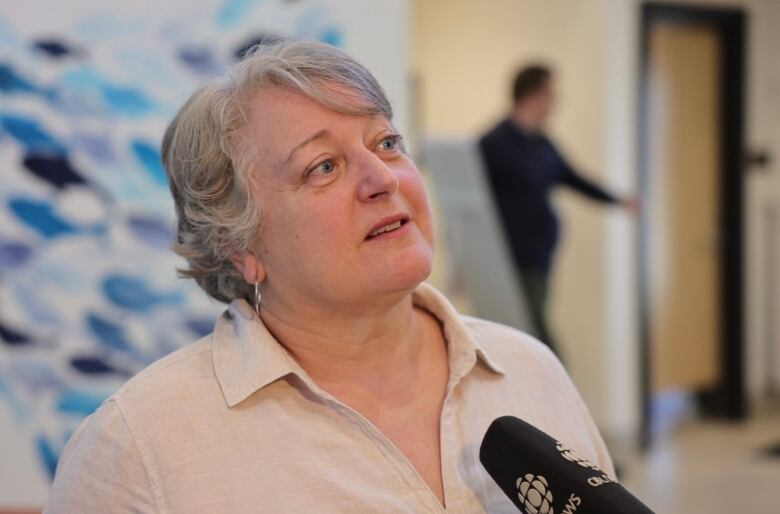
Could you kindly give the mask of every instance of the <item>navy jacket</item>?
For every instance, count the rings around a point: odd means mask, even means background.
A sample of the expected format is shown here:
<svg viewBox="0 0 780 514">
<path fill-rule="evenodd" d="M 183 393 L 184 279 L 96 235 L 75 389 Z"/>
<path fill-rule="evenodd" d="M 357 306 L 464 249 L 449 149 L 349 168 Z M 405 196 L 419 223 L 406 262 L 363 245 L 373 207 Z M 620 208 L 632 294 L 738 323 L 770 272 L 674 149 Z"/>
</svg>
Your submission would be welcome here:
<svg viewBox="0 0 780 514">
<path fill-rule="evenodd" d="M 492 190 L 516 264 L 520 266 L 535 268 L 545 272 L 549 271 L 559 232 L 557 217 L 550 202 L 551 190 L 558 185 L 565 185 L 597 201 L 613 204 L 619 200 L 600 187 L 584 178 L 571 168 L 549 139 L 543 135 L 526 133 L 509 120 L 504 120 L 482 137 L 479 144 Z"/>
</svg>

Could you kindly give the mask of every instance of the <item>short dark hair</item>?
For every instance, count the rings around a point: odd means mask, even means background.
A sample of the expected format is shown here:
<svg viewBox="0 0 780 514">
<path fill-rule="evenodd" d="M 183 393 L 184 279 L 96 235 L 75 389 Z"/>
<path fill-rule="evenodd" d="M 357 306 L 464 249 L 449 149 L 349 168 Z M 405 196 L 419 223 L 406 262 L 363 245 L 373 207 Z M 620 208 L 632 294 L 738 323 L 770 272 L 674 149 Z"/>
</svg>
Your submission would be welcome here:
<svg viewBox="0 0 780 514">
<path fill-rule="evenodd" d="M 542 64 L 532 64 L 524 67 L 518 71 L 513 82 L 512 93 L 512 98 L 515 103 L 528 97 L 537 92 L 545 86 L 552 76 L 552 72 L 550 68 Z"/>
</svg>

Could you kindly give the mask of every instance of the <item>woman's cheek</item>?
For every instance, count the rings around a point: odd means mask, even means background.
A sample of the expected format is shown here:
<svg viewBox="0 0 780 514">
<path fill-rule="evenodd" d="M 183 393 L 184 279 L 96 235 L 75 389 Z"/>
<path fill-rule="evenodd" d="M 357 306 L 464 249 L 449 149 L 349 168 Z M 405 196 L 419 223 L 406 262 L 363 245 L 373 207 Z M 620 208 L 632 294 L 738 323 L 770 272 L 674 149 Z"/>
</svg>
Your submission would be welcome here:
<svg viewBox="0 0 780 514">
<path fill-rule="evenodd" d="M 336 205 L 323 204 L 315 206 L 308 206 L 307 210 L 310 214 L 306 216 L 303 225 L 302 232 L 306 234 L 302 241 L 317 241 L 316 246 L 322 250 L 337 245 L 338 241 L 348 233 L 347 229 L 344 225 L 343 219 L 345 209 L 339 209 Z"/>
<path fill-rule="evenodd" d="M 418 212 L 414 213 L 419 217 L 425 217 L 430 218 L 430 208 L 427 193 L 424 182 L 419 174 L 416 173 L 409 178 L 407 189 L 407 195 L 413 204 L 413 208 Z"/>
</svg>

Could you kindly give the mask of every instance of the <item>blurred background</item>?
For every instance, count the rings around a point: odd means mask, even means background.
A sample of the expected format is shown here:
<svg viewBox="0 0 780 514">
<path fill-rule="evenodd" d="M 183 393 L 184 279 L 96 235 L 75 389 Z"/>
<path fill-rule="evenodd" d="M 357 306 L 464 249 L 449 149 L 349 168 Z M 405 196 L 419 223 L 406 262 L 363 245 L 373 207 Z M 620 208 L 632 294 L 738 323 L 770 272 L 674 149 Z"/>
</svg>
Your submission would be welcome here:
<svg viewBox="0 0 780 514">
<path fill-rule="evenodd" d="M 642 2 L 638 0 L 218 0 L 183 1 L 6 0 L 0 8 L 0 512 L 37 512 L 42 505 L 61 449 L 76 426 L 125 380 L 155 359 L 209 332 L 222 307 L 174 274 L 181 262 L 167 249 L 174 234 L 173 208 L 159 159 L 159 143 L 166 124 L 197 84 L 229 66 L 245 49 L 271 35 L 315 38 L 346 49 L 373 71 L 394 103 L 397 124 L 427 181 L 438 227 L 437 257 L 431 282 L 445 292 L 462 311 L 536 332 L 477 143 L 480 137 L 512 112 L 511 81 L 524 64 L 543 61 L 554 73 L 555 105 L 544 131 L 578 172 L 616 194 L 638 198 L 637 210 L 604 209 L 563 188 L 550 198 L 561 219 L 561 238 L 551 274 L 548 320 L 565 363 L 607 441 L 624 484 L 658 513 L 709 513 L 777 510 L 780 488 L 780 213 L 780 0 Z"/>
</svg>

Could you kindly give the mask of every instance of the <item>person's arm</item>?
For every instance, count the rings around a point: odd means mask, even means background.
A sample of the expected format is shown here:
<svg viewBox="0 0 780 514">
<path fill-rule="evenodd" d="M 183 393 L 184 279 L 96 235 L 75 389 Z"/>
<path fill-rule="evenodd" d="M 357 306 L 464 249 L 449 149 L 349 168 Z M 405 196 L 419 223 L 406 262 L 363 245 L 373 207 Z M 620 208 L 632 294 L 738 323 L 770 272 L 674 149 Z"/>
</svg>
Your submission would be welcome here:
<svg viewBox="0 0 780 514">
<path fill-rule="evenodd" d="M 607 191 L 603 188 L 580 175 L 567 167 L 563 180 L 564 184 L 578 192 L 594 200 L 604 203 L 615 205 L 623 203 L 622 200 Z"/>
<path fill-rule="evenodd" d="M 67 444 L 60 458 L 54 480 L 43 513 L 95 513 L 100 512 L 125 513 L 157 513 L 158 509 L 142 454 L 132 434 L 120 409 L 113 400 L 105 403 L 77 429 Z"/>
<path fill-rule="evenodd" d="M 604 203 L 616 205 L 623 203 L 621 199 L 610 193 L 600 186 L 584 177 L 575 171 L 558 151 L 552 146 L 553 153 L 555 153 L 563 172 L 561 176 L 560 182 L 578 192 L 594 200 Z"/>
</svg>

